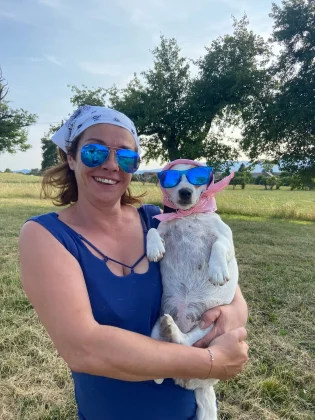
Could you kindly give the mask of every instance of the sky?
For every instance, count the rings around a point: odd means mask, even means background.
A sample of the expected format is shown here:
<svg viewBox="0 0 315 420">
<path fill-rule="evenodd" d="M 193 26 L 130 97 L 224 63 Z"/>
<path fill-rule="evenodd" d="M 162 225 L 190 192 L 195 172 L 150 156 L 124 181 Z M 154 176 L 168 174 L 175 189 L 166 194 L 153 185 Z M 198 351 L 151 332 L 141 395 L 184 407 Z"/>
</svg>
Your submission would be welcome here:
<svg viewBox="0 0 315 420">
<path fill-rule="evenodd" d="M 232 32 L 232 15 L 240 19 L 246 11 L 252 30 L 268 39 L 272 30 L 272 19 L 268 16 L 271 10 L 272 0 L 116 0 L 112 2 L 102 0 L 0 0 L 0 64 L 3 76 L 8 81 L 9 93 L 7 97 L 11 102 L 12 109 L 22 108 L 38 116 L 38 122 L 28 129 L 28 142 L 33 147 L 26 152 L 18 152 L 12 155 L 5 153 L 0 155 L 0 172 L 8 168 L 13 170 L 41 168 L 41 154 L 40 139 L 49 128 L 49 123 L 57 123 L 66 118 L 74 111 L 70 102 L 71 92 L 68 85 L 108 88 L 115 84 L 122 89 L 135 74 L 152 67 L 152 49 L 159 44 L 161 34 L 176 39 L 184 56 L 195 59 L 203 55 L 205 51 L 204 47 L 217 37 Z M 151 162 L 147 165 L 142 164 L 140 169 L 157 167 L 157 162 Z M 273 1 L 280 4 L 280 0 Z"/>
</svg>

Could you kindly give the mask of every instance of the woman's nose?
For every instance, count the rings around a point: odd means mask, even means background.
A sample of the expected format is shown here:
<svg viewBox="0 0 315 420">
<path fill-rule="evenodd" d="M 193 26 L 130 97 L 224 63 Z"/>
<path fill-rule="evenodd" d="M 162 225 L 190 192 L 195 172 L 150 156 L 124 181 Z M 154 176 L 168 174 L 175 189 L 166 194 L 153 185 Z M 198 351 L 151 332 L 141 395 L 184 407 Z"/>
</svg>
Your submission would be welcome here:
<svg viewBox="0 0 315 420">
<path fill-rule="evenodd" d="M 109 155 L 107 159 L 101 166 L 103 168 L 110 170 L 119 170 L 119 167 L 116 158 L 116 150 L 111 149 L 110 151 L 109 149 Z"/>
</svg>

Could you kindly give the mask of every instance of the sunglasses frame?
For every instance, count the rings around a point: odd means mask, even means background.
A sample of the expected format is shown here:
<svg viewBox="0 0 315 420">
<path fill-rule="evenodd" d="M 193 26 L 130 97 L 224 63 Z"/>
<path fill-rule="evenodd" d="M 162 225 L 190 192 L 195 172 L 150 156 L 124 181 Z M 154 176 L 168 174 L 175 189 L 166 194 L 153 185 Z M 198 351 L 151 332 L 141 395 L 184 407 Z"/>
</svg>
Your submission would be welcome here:
<svg viewBox="0 0 315 420">
<path fill-rule="evenodd" d="M 115 158 L 118 165 L 121 170 L 127 173 L 131 174 L 135 173 L 138 169 L 140 165 L 140 158 L 139 154 L 135 151 L 131 149 L 115 148 L 109 147 L 102 144 L 96 143 L 88 143 L 82 147 L 80 152 L 81 160 L 84 165 L 88 167 L 97 167 L 101 165 L 109 159 L 110 154 L 111 150 L 115 152 Z M 89 145 L 94 147 L 99 151 L 101 151 L 105 153 L 108 152 L 108 153 L 104 160 L 97 162 L 97 165 L 88 165 L 86 160 L 84 157 L 84 152 L 88 149 Z M 127 171 L 123 168 L 119 162 L 119 157 L 120 159 L 119 153 L 117 156 L 117 153 L 122 152 L 126 152 L 124 151 L 129 151 L 134 153 L 134 157 L 132 157 L 136 163 L 137 167 L 135 168 L 135 164 L 134 166 L 135 170 L 131 171 L 132 172 Z"/>
<path fill-rule="evenodd" d="M 183 175 L 186 175 L 186 177 L 189 183 L 196 186 L 200 186 L 203 185 L 208 184 L 212 181 L 213 175 L 213 168 L 209 166 L 195 166 L 197 167 L 190 168 L 186 170 L 177 170 L 169 169 L 158 173 L 158 177 L 162 188 L 173 188 L 178 185 L 181 181 Z M 195 184 L 189 180 L 189 172 L 196 169 L 205 169 L 207 170 L 209 175 L 208 180 L 206 183 L 199 184 Z M 169 187 L 166 187 L 162 185 L 162 175 L 169 172 L 174 172 L 179 174 L 178 181 L 173 185 Z"/>
</svg>

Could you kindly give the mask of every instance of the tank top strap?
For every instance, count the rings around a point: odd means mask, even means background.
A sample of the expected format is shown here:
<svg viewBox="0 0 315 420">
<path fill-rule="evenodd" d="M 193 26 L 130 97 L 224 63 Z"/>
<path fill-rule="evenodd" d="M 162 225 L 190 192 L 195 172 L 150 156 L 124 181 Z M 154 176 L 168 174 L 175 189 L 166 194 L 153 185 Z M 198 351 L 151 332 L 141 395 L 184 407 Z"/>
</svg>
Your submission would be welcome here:
<svg viewBox="0 0 315 420">
<path fill-rule="evenodd" d="M 29 221 L 35 222 L 41 225 L 53 235 L 73 256 L 75 258 L 79 261 L 80 251 L 79 253 L 77 233 L 64 223 L 61 223 L 58 217 L 58 213 L 53 212 L 42 214 L 43 215 L 34 216 L 26 221 L 25 223 Z"/>
<path fill-rule="evenodd" d="M 92 248 L 99 254 L 103 257 L 103 259 L 105 262 L 106 263 L 109 261 L 111 261 L 128 268 L 129 268 L 132 272 L 135 267 L 146 255 L 146 253 L 142 256 L 131 266 L 128 265 L 109 257 L 106 255 L 93 244 L 81 234 L 78 234 L 78 235 L 81 240 L 82 241 L 86 243 Z"/>
<path fill-rule="evenodd" d="M 131 266 L 127 265 L 107 256 L 92 243 L 82 235 L 75 231 L 71 227 L 60 221 L 57 213 L 53 212 L 39 216 L 35 216 L 28 220 L 34 221 L 42 225 L 77 259 L 79 258 L 79 254 L 77 242 L 79 240 L 86 243 L 100 255 L 101 255 L 105 262 L 111 261 L 128 268 L 133 272 L 135 267 L 145 258 L 147 249 L 146 242 L 147 233 L 150 228 L 159 226 L 157 219 L 153 219 L 153 216 L 160 213 L 159 207 L 152 205 L 143 205 L 138 210 L 141 222 L 143 233 L 144 254 Z"/>
</svg>

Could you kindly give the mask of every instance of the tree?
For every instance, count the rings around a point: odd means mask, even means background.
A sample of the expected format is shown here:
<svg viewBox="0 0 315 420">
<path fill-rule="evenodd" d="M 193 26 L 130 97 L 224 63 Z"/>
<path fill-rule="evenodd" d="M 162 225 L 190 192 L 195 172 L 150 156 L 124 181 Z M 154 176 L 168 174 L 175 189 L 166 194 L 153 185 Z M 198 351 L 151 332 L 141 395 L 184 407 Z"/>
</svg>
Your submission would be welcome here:
<svg viewBox="0 0 315 420">
<path fill-rule="evenodd" d="M 12 173 L 12 170 L 8 168 L 6 168 L 4 172 L 5 173 Z"/>
<path fill-rule="evenodd" d="M 152 51 L 154 63 L 152 69 L 141 72 L 143 82 L 135 75 L 125 89 L 118 90 L 115 86 L 109 90 L 109 97 L 111 105 L 115 108 L 127 114 L 135 123 L 139 133 L 142 137 L 142 142 L 145 152 L 143 158 L 146 162 L 151 159 L 173 160 L 181 155 L 190 158 L 195 158 L 196 148 L 200 142 L 200 133 L 191 117 L 189 106 L 190 106 L 192 81 L 190 74 L 190 68 L 187 59 L 180 56 L 180 49 L 175 39 L 167 39 L 162 36 L 160 45 Z M 187 139 L 191 147 L 187 147 Z"/>
<path fill-rule="evenodd" d="M 54 125 L 56 126 L 51 125 L 49 130 L 48 133 L 45 133 L 41 140 L 42 148 L 42 157 L 41 170 L 43 171 L 49 168 L 58 164 L 59 162 L 58 149 L 56 145 L 51 140 L 51 136 L 63 125 L 63 121 L 58 125 Z"/>
<path fill-rule="evenodd" d="M 258 175 L 255 179 L 255 185 L 263 185 L 263 181 L 262 183 L 264 177 L 262 176 L 264 175 Z"/>
<path fill-rule="evenodd" d="M 241 144 L 243 151 L 249 154 L 252 160 L 264 154 L 278 162 L 282 169 L 295 173 L 301 170 L 308 171 L 313 177 L 315 173 L 315 122 L 314 118 L 315 110 L 315 69 L 314 65 L 315 55 L 315 0 L 284 0 L 281 6 L 274 4 L 270 15 L 274 20 L 274 24 L 272 41 L 282 47 L 280 54 L 274 64 L 270 66 L 268 71 L 270 78 L 260 94 L 254 97 L 252 104 L 247 106 L 242 114 L 244 123 L 243 138 Z"/>
<path fill-rule="evenodd" d="M 81 106 L 86 105 L 101 106 L 105 106 L 105 99 L 107 92 L 107 90 L 101 87 L 91 90 L 85 85 L 82 86 L 83 90 L 73 85 L 68 85 L 72 91 L 73 95 L 70 100 L 71 104 L 76 108 L 78 108 Z"/>
<path fill-rule="evenodd" d="M 273 172 L 274 162 L 273 162 L 269 160 L 262 160 L 264 161 L 260 161 L 260 162 L 262 169 L 263 174 L 271 173 Z"/>
<path fill-rule="evenodd" d="M 241 111 L 263 87 L 268 74 L 263 65 L 269 58 L 269 48 L 262 38 L 249 31 L 247 18 L 245 15 L 240 21 L 234 20 L 234 34 L 217 38 L 206 50 L 205 55 L 194 63 L 199 69 L 198 76 L 192 77 L 189 60 L 181 55 L 180 49 L 175 39 L 171 39 L 161 36 L 160 44 L 153 51 L 153 65 L 151 69 L 142 72 L 139 78 L 136 74 L 124 89 L 118 89 L 115 85 L 107 90 L 103 88 L 94 89 L 70 87 L 74 95 L 70 102 L 77 107 L 84 104 L 103 105 L 108 94 L 108 105 L 126 114 L 135 122 L 144 151 L 143 160 L 147 162 L 152 159 L 163 162 L 182 157 L 193 159 L 203 159 L 216 170 L 221 172 L 227 169 L 238 156 L 237 146 L 225 143 L 224 126 L 239 120 Z"/>
<path fill-rule="evenodd" d="M 40 176 L 41 176 L 41 170 L 37 168 L 33 168 L 35 169 L 31 169 L 29 173 L 25 174 L 27 175 Z"/>
<path fill-rule="evenodd" d="M 237 175 L 236 173 L 235 176 L 231 179 L 230 184 L 231 185 L 233 186 L 233 190 L 235 190 L 236 186 L 240 184 L 240 179 Z"/>
<path fill-rule="evenodd" d="M 10 153 L 14 153 L 19 150 L 24 151 L 31 147 L 27 143 L 27 127 L 35 123 L 37 118 L 36 114 L 31 114 L 22 109 L 15 110 L 9 107 L 9 102 L 6 98 L 8 91 L 7 84 L 2 76 L 2 72 L 0 67 L 0 153 L 8 152 Z"/>
<path fill-rule="evenodd" d="M 134 120 L 142 139 L 142 144 L 145 151 L 144 160 L 159 159 L 167 161 L 182 157 L 193 159 L 205 158 L 210 165 L 237 159 L 238 153 L 236 148 L 222 143 L 223 137 L 220 129 L 216 134 L 212 128 L 228 115 L 231 121 L 233 115 L 239 113 L 244 103 L 248 102 L 254 91 L 260 88 L 264 80 L 265 70 L 260 69 L 260 63 L 266 59 L 268 49 L 262 38 L 255 35 L 247 28 L 248 22 L 245 17 L 239 21 L 234 20 L 234 33 L 218 39 L 211 44 L 204 57 L 194 63 L 199 69 L 198 77 L 192 78 L 188 60 L 180 55 L 180 49 L 175 39 L 168 39 L 162 36 L 160 45 L 153 50 L 154 65 L 152 69 L 141 73 L 142 80 L 135 75 L 125 89 L 118 90 L 115 86 L 108 91 L 110 103 L 113 107 L 125 113 Z"/>
<path fill-rule="evenodd" d="M 267 184 L 270 188 L 271 191 L 275 185 L 276 187 L 277 182 L 277 178 L 274 176 L 270 176 L 272 177 L 267 178 Z"/>
<path fill-rule="evenodd" d="M 251 183 L 253 179 L 251 173 L 253 169 L 254 164 L 250 164 L 246 167 L 244 163 L 243 162 L 240 166 L 233 179 L 235 178 L 235 185 L 240 184 L 242 189 L 245 189 L 245 186 L 250 183 Z"/>
</svg>

